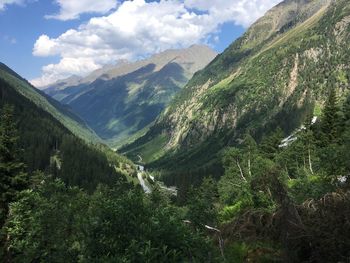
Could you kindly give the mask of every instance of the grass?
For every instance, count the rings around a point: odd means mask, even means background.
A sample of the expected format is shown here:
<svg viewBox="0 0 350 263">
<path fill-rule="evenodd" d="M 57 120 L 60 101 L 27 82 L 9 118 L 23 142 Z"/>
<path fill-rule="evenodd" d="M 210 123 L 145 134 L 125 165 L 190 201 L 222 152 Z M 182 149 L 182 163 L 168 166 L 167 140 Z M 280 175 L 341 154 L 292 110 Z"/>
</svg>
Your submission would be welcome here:
<svg viewBox="0 0 350 263">
<path fill-rule="evenodd" d="M 154 140 L 149 143 L 145 144 L 145 147 L 140 148 L 140 154 L 144 161 L 144 162 L 149 163 L 160 158 L 161 157 L 165 154 L 165 147 L 164 147 L 167 141 L 167 137 L 166 136 L 161 134 L 162 135 L 157 136 Z"/>
<path fill-rule="evenodd" d="M 225 248 L 225 255 L 227 259 L 226 263 L 227 262 L 232 263 L 256 262 L 262 263 L 267 262 L 265 263 L 277 262 L 281 262 L 281 253 L 280 249 L 271 244 L 259 242 L 252 243 L 238 242 L 234 242 Z"/>
<path fill-rule="evenodd" d="M 323 108 L 321 104 L 318 102 L 317 101 L 314 108 L 314 112 L 313 115 L 319 117 L 322 115 L 322 108 Z"/>
<path fill-rule="evenodd" d="M 142 84 L 136 83 L 127 83 L 128 89 L 128 96 L 125 101 L 125 103 L 129 103 L 138 98 L 136 96 L 138 91 L 142 89 L 145 85 L 147 81 L 146 80 L 141 83 Z"/>
<path fill-rule="evenodd" d="M 228 77 L 222 80 L 218 83 L 212 87 L 210 88 L 210 92 L 215 92 L 224 88 L 228 88 L 226 87 L 230 84 L 229 83 L 233 81 L 237 74 L 233 74 Z"/>
<path fill-rule="evenodd" d="M 137 160 L 138 160 L 138 156 L 139 154 L 142 158 L 143 163 L 149 163 L 158 159 L 163 156 L 166 152 L 165 146 L 168 140 L 167 136 L 163 134 L 160 134 L 152 140 L 140 146 L 136 147 L 130 152 L 128 152 L 124 153 L 132 159 Z"/>
<path fill-rule="evenodd" d="M 141 130 L 122 140 L 118 139 L 120 138 L 114 139 L 114 138 L 107 141 L 107 144 L 110 145 L 113 149 L 117 150 L 127 145 L 132 143 L 138 139 L 139 138 L 143 136 L 147 133 L 154 122 L 152 122 Z"/>
</svg>

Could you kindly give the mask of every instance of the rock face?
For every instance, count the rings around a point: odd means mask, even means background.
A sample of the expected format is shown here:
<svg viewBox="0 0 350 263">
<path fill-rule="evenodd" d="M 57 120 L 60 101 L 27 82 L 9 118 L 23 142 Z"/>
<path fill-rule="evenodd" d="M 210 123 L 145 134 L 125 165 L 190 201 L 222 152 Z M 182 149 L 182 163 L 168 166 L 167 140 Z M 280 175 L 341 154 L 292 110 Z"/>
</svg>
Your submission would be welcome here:
<svg viewBox="0 0 350 263">
<path fill-rule="evenodd" d="M 339 96 L 349 92 L 350 67 L 348 63 L 350 55 L 349 39 L 350 27 L 350 2 L 346 0 L 286 0 L 270 10 L 260 19 L 239 39 L 235 42 L 204 69 L 195 75 L 158 119 L 147 134 L 121 150 L 133 157 L 136 153 L 146 155 L 147 160 L 155 166 L 172 169 L 181 166 L 202 166 L 213 161 L 217 153 L 226 146 L 239 144 L 244 133 L 249 132 L 257 139 L 279 126 L 287 133 L 300 125 L 307 115 L 320 108 L 330 88 L 337 88 Z"/>
<path fill-rule="evenodd" d="M 75 77 L 61 81 L 46 88 L 45 92 L 61 102 L 69 105 L 77 113 L 96 131 L 99 136 L 108 141 L 113 145 L 143 130 L 157 118 L 159 114 L 169 103 L 177 92 L 185 85 L 195 72 L 205 67 L 217 54 L 207 46 L 195 45 L 187 49 L 179 50 L 168 50 L 144 60 L 133 63 L 125 61 L 118 62 L 116 66 L 109 66 L 94 72 L 85 78 L 76 79 Z"/>
</svg>

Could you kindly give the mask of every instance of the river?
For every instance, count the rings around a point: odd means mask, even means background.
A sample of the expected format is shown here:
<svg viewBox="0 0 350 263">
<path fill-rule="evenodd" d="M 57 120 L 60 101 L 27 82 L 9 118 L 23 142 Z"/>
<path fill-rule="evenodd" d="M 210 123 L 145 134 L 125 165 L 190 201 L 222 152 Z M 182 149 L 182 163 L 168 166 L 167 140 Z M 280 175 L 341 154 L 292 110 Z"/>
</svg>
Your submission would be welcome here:
<svg viewBox="0 0 350 263">
<path fill-rule="evenodd" d="M 151 189 L 147 186 L 145 180 L 144 181 L 142 174 L 143 176 L 144 167 L 139 165 L 138 168 L 139 170 L 137 174 L 137 177 L 145 193 L 151 193 Z"/>
</svg>

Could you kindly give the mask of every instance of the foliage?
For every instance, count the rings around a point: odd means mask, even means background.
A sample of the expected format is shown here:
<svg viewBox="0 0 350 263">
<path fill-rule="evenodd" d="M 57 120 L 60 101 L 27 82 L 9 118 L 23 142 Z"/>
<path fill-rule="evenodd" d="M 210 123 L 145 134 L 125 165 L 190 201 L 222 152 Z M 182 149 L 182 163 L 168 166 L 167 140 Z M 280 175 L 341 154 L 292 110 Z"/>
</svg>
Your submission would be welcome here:
<svg viewBox="0 0 350 263">
<path fill-rule="evenodd" d="M 152 158 L 148 159 L 152 168 L 165 170 L 168 180 L 174 182 L 179 186 L 191 184 L 198 184 L 197 180 L 209 175 L 222 176 L 222 169 L 214 174 L 213 170 L 218 170 L 222 149 L 228 146 L 238 147 L 245 133 L 249 131 L 256 141 L 260 142 L 279 127 L 283 130 L 280 135 L 289 134 L 305 122 L 312 112 L 319 113 L 325 105 L 325 115 L 333 114 L 335 118 L 342 117 L 330 112 L 335 100 L 327 97 L 332 91 L 341 103 L 349 92 L 350 69 L 348 64 L 349 56 L 349 34 L 347 18 L 350 12 L 349 2 L 345 0 L 334 1 L 328 6 L 328 1 L 286 1 L 269 12 L 249 28 L 245 34 L 233 43 L 204 69 L 195 75 L 145 135 L 127 147 L 127 151 L 131 156 L 142 150 L 152 149 Z M 273 155 L 279 151 L 278 146 L 271 141 L 260 147 L 268 155 Z M 294 175 L 306 158 L 294 160 Z M 166 141 L 161 143 L 163 147 L 156 147 L 159 136 L 166 136 Z M 337 127 L 324 138 L 337 136 Z M 318 160 L 313 163 L 317 170 Z M 182 183 L 186 177 L 190 182 Z M 305 143 L 298 147 L 308 147 Z M 316 155 L 310 148 L 311 155 Z M 181 176 L 181 180 L 173 179 Z M 199 171 L 206 173 L 201 176 Z"/>
<path fill-rule="evenodd" d="M 17 124 L 18 129 L 17 156 L 26 166 L 25 171 L 29 173 L 39 170 L 49 173 L 62 178 L 65 182 L 71 185 L 78 185 L 92 192 L 98 183 L 112 183 L 117 177 L 122 175 L 115 172 L 114 166 L 122 166 L 122 163 L 127 163 L 123 158 L 113 157 L 109 157 L 109 162 L 105 154 L 92 145 L 90 145 L 75 136 L 69 131 L 58 121 L 47 112 L 39 107 L 16 91 L 10 84 L 0 79 L 0 108 L 7 104 L 13 105 L 13 122 Z M 134 168 L 130 167 L 130 173 Z"/>
<path fill-rule="evenodd" d="M 15 106 L 15 121 L 20 123 L 18 145 L 14 143 L 16 138 L 12 122 L 1 121 L 11 136 L 6 137 L 2 127 L 0 140 L 1 152 L 7 159 L 2 158 L 0 164 L 11 172 L 7 177 L 2 177 L 0 187 L 10 189 L 10 198 L 2 202 L 2 207 L 10 207 L 3 230 L 3 246 L 7 249 L 6 262 L 76 262 L 222 262 L 224 257 L 229 262 L 344 262 L 349 259 L 350 235 L 350 98 L 347 84 L 350 72 L 348 67 L 349 53 L 345 44 L 350 30 L 338 31 L 346 36 L 334 35 L 334 27 L 350 13 L 348 1 L 338 0 L 327 9 L 306 20 L 307 14 L 301 13 L 265 40 L 266 34 L 245 35 L 195 77 L 146 136 L 125 148 L 136 156 L 138 151 L 151 154 L 150 160 L 158 153 L 164 156 L 152 167 L 166 167 L 172 171 L 163 174 L 163 179 L 184 186 L 179 189 L 180 208 L 156 187 L 151 195 L 145 195 L 139 187 L 133 187 L 114 173 L 115 168 L 121 169 L 120 160 L 109 152 L 107 157 L 99 151 L 76 138 L 50 115 L 23 98 L 6 82 L 0 82 L 1 105 L 10 102 Z M 163 148 L 171 134 L 172 122 L 167 114 L 172 111 L 176 113 L 183 101 L 196 99 L 195 87 L 209 81 L 211 86 L 197 102 L 201 105 L 186 134 L 182 139 L 186 149 L 181 148 L 165 153 Z M 4 183 L 9 177 L 21 174 L 8 161 L 14 162 L 20 169 L 26 162 L 28 173 L 41 168 L 45 173 L 33 173 L 29 188 L 21 192 L 22 188 Z M 216 111 L 226 115 L 217 115 L 222 119 L 232 113 L 231 105 L 238 105 L 234 129 L 231 122 L 226 127 L 210 123 L 207 128 L 197 124 Z M 298 67 L 296 86 L 290 85 L 291 73 L 296 63 Z M 219 176 L 223 166 L 224 172 L 218 182 L 211 178 L 201 179 L 212 173 Z M 315 121 L 312 113 L 320 111 L 320 105 L 324 105 L 320 118 Z M 215 126 L 213 135 L 203 134 L 209 126 Z M 241 71 L 236 77 L 231 75 L 240 65 Z M 124 172 L 131 170 L 132 163 L 127 163 Z M 11 111 L 6 105 L 4 112 L 9 116 Z M 222 165 L 217 164 L 222 152 Z M 262 33 L 269 26 L 263 25 Z M 200 145 L 195 144 L 199 137 Z M 311 4 L 318 1 L 306 1 Z"/>
<path fill-rule="evenodd" d="M 15 200 L 19 192 L 27 187 L 28 183 L 27 175 L 24 171 L 24 164 L 19 159 L 19 154 L 17 146 L 18 137 L 17 132 L 16 124 L 14 121 L 14 109 L 9 105 L 5 105 L 1 112 L 0 119 L 0 190 L 1 194 L 0 199 L 0 227 L 2 227 L 8 211 L 8 207 L 9 203 Z"/>
<path fill-rule="evenodd" d="M 217 214 L 215 205 L 217 200 L 217 193 L 216 182 L 211 178 L 205 178 L 201 186 L 195 189 L 190 190 L 188 198 L 187 206 L 188 210 L 188 218 L 195 227 L 201 228 L 205 225 L 216 226 L 216 214 Z"/>
<path fill-rule="evenodd" d="M 10 243 L 9 247 L 13 262 L 146 262 L 175 262 L 193 260 L 201 262 L 207 258 L 211 249 L 210 243 L 200 235 L 191 232 L 190 228 L 182 222 L 177 209 L 161 202 L 154 202 L 150 199 L 145 199 L 140 189 L 131 189 L 122 183 L 115 185 L 111 188 L 104 186 L 99 186 L 93 195 L 88 195 L 83 191 L 77 188 L 66 187 L 61 180 L 47 178 L 37 188 L 23 192 L 20 200 L 12 204 L 11 211 L 7 226 Z"/>
<path fill-rule="evenodd" d="M 19 152 L 17 147 L 18 137 L 16 125 L 14 118 L 14 110 L 10 105 L 6 104 L 0 113 L 0 259 L 6 257 L 6 252 L 5 248 L 6 240 L 6 233 L 3 228 L 3 226 L 8 215 L 9 208 L 9 204 L 17 199 L 19 193 L 27 187 L 29 183 L 28 180 L 28 175 L 24 170 L 24 163 L 21 162 L 19 158 Z"/>
<path fill-rule="evenodd" d="M 333 106 L 327 106 L 322 118 L 317 122 L 312 124 L 310 117 L 302 127 L 293 133 L 295 140 L 289 140 L 283 147 L 276 137 L 277 131 L 264 138 L 253 154 L 247 155 L 252 148 L 243 142 L 240 148 L 230 148 L 224 156 L 225 174 L 220 180 L 218 185 L 222 209 L 219 214 L 223 224 L 223 232 L 229 241 L 243 241 L 252 246 L 258 242 L 267 243 L 271 242 L 276 246 L 282 248 L 282 253 L 277 257 L 284 262 L 330 262 L 347 260 L 349 256 L 348 249 L 350 243 L 348 222 L 350 221 L 349 214 L 349 171 L 348 160 L 349 131 L 348 98 L 342 107 L 334 98 L 334 94 L 330 93 L 327 101 Z M 250 177 L 248 161 L 251 156 L 250 168 L 252 172 Z M 231 248 L 231 254 L 237 248 Z M 261 255 L 269 254 L 265 252 Z"/>
</svg>

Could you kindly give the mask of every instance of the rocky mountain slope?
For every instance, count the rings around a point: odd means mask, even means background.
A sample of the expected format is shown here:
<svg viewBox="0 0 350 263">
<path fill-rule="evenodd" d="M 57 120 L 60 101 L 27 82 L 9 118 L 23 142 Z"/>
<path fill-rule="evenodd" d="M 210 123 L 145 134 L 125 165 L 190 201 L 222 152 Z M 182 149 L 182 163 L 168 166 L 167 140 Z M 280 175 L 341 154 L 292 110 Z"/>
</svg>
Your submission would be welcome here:
<svg viewBox="0 0 350 263">
<path fill-rule="evenodd" d="M 187 49 L 179 50 L 169 50 L 153 56 L 147 59 L 132 63 L 125 61 L 118 62 L 116 66 L 109 66 L 101 69 L 84 78 L 78 78 L 74 77 L 57 83 L 45 89 L 46 93 L 63 103 L 67 104 L 87 122 L 96 132 L 102 138 L 109 141 L 112 145 L 139 133 L 154 121 L 162 110 L 167 106 L 177 92 L 184 86 L 194 73 L 206 66 L 216 56 L 215 52 L 206 46 L 194 45 Z"/>
<path fill-rule="evenodd" d="M 226 146 L 239 144 L 244 133 L 250 132 L 257 140 L 279 125 L 287 134 L 300 125 L 308 114 L 318 114 L 322 108 L 324 100 L 330 89 L 336 88 L 339 98 L 349 91 L 350 68 L 348 63 L 350 55 L 348 42 L 350 38 L 350 2 L 346 0 L 286 0 L 270 10 L 249 29 L 241 38 L 236 41 L 203 70 L 194 76 L 155 123 L 147 134 L 132 144 L 120 150 L 132 156 L 140 155 L 153 166 L 176 170 L 180 167 L 204 167 L 206 173 L 210 172 L 209 167 L 217 162 L 215 157 Z"/>
</svg>

